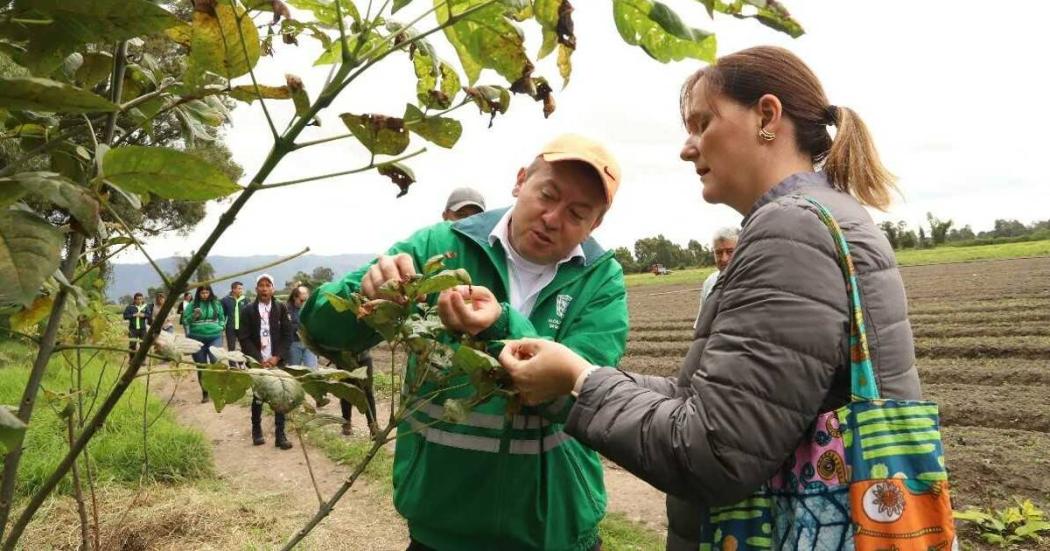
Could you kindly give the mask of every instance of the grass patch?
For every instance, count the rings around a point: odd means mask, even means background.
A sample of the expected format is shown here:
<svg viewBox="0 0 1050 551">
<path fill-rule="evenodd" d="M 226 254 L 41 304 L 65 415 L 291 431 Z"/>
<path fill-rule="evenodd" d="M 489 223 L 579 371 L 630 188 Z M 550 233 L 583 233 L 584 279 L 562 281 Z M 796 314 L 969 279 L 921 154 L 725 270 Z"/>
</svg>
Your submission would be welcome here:
<svg viewBox="0 0 1050 551">
<path fill-rule="evenodd" d="M 896 253 L 898 265 L 905 266 L 986 260 L 996 260 L 1013 258 L 1050 256 L 1050 240 L 961 247 L 945 246 L 932 249 L 920 249 L 900 251 Z M 628 288 L 655 285 L 695 284 L 699 288 L 707 276 L 714 271 L 714 267 L 679 269 L 668 275 L 656 276 L 648 272 L 625 275 L 625 283 Z"/>
<path fill-rule="evenodd" d="M 691 268 L 680 270 L 676 270 L 667 275 L 657 276 L 647 272 L 643 273 L 627 274 L 625 277 L 625 283 L 628 288 L 655 285 L 694 284 L 698 287 L 702 285 L 704 280 L 716 269 L 713 267 L 705 267 L 703 268 Z"/>
<path fill-rule="evenodd" d="M 143 461 L 143 405 L 146 389 L 140 379 L 130 387 L 92 440 L 88 448 L 97 482 L 135 483 L 141 479 Z M 149 462 L 148 482 L 173 482 L 206 478 L 213 475 L 212 450 L 202 433 L 178 425 L 170 412 L 164 411 L 164 404 L 150 395 L 145 403 L 148 420 L 156 422 L 149 428 L 147 447 Z M 34 492 L 51 473 L 68 449 L 65 420 L 59 417 L 41 393 L 38 397 L 24 443 L 25 449 L 18 473 L 17 493 L 24 496 Z M 17 357 L 19 361 L 0 369 L 0 403 L 15 404 L 19 402 L 29 376 L 28 347 L 17 343 L 5 343 L 0 350 L 0 354 Z M 121 368 L 119 355 L 99 356 L 83 370 L 84 388 L 92 387 L 102 378 L 96 409 L 113 386 Z M 66 392 L 75 387 L 69 368 L 61 358 L 53 357 L 43 378 L 43 386 L 51 391 Z M 57 492 L 67 493 L 71 488 L 68 476 L 58 487 Z M 84 395 L 85 408 L 91 404 L 92 392 Z"/>
<path fill-rule="evenodd" d="M 898 264 L 902 266 L 983 260 L 990 260 L 1040 256 L 1050 256 L 1050 240 L 962 247 L 943 246 L 933 249 L 925 249 L 901 251 L 897 253 Z"/>
<path fill-rule="evenodd" d="M 640 523 L 631 520 L 621 513 L 608 513 L 599 526 L 599 533 L 602 540 L 603 549 L 607 549 L 611 551 L 632 550 L 656 550 L 663 549 L 665 544 L 665 538 L 660 534 L 646 527 Z"/>
<path fill-rule="evenodd" d="M 352 468 L 365 458 L 373 443 L 365 437 L 357 436 L 350 437 L 344 436 L 340 433 L 339 427 L 330 425 L 312 430 L 303 435 L 304 439 L 312 448 L 321 450 L 328 458 L 335 462 Z M 392 491 L 392 480 L 393 454 L 385 448 L 379 451 L 363 472 L 363 476 L 373 482 L 377 483 L 388 493 Z M 360 412 L 355 411 L 358 416 Z"/>
</svg>

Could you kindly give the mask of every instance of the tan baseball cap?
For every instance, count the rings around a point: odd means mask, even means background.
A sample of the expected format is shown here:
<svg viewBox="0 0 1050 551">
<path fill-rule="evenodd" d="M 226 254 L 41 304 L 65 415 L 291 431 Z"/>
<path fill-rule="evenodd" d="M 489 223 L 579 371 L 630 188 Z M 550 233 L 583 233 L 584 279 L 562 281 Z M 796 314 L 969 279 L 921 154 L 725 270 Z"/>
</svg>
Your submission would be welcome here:
<svg viewBox="0 0 1050 551">
<path fill-rule="evenodd" d="M 620 167 L 611 153 L 599 143 L 588 138 L 575 134 L 562 134 L 544 146 L 539 155 L 547 162 L 568 161 L 581 161 L 593 167 L 602 179 L 608 204 L 611 204 L 620 184 L 621 178 Z"/>
</svg>

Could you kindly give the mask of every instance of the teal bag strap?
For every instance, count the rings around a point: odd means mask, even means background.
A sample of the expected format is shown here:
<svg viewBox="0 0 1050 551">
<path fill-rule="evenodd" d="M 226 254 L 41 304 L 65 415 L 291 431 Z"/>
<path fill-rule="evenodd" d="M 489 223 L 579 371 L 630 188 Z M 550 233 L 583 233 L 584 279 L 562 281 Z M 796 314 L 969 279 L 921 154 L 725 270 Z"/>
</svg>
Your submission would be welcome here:
<svg viewBox="0 0 1050 551">
<path fill-rule="evenodd" d="M 806 196 L 802 197 L 817 209 L 817 215 L 830 232 L 836 245 L 839 263 L 845 279 L 850 304 L 851 316 L 850 340 L 851 394 L 853 401 L 877 400 L 880 396 L 870 355 L 866 334 L 866 327 L 855 268 L 844 233 L 828 209 L 816 200 Z"/>
</svg>

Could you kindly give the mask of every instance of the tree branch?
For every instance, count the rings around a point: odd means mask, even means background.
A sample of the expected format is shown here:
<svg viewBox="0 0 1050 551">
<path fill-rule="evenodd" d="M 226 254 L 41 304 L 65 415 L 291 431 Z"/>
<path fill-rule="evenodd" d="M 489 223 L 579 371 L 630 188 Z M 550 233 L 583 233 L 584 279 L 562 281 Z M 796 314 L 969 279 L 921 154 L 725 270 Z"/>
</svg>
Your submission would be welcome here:
<svg viewBox="0 0 1050 551">
<path fill-rule="evenodd" d="M 263 187 L 263 189 L 270 189 L 314 181 L 324 179 L 352 174 L 364 172 L 372 169 L 380 165 L 395 162 L 399 162 L 419 155 L 425 152 L 427 148 L 423 148 L 413 153 L 376 164 L 372 162 L 368 165 L 363 167 L 351 170 L 327 174 L 311 177 L 269 184 Z"/>
<path fill-rule="evenodd" d="M 259 271 L 267 269 L 281 264 L 305 254 L 311 250 L 307 247 L 298 252 L 267 264 L 232 274 L 227 274 L 204 281 L 188 283 L 187 288 L 191 288 L 206 285 Z"/>
</svg>

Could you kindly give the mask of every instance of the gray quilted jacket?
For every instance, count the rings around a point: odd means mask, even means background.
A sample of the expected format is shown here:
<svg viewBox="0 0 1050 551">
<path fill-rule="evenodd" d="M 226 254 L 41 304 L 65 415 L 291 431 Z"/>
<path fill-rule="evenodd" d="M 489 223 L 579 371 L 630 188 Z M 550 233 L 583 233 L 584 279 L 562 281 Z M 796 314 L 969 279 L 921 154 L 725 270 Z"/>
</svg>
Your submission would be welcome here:
<svg viewBox="0 0 1050 551">
<path fill-rule="evenodd" d="M 904 288 L 891 247 L 862 206 L 852 197 L 829 186 L 822 172 L 794 174 L 764 195 L 744 220 L 735 256 L 706 301 L 692 343 L 677 378 L 661 378 L 602 368 L 588 377 L 571 412 L 565 431 L 667 494 L 668 550 L 697 550 L 700 526 L 709 507 L 735 503 L 759 488 L 795 449 L 818 413 L 841 406 L 849 400 L 848 339 L 848 297 L 832 236 L 801 195 L 812 197 L 828 208 L 845 232 L 858 273 L 872 359 L 883 397 L 918 400 L 920 391 Z"/>
</svg>

